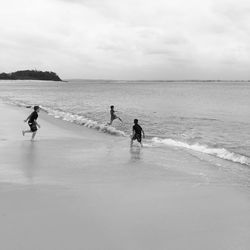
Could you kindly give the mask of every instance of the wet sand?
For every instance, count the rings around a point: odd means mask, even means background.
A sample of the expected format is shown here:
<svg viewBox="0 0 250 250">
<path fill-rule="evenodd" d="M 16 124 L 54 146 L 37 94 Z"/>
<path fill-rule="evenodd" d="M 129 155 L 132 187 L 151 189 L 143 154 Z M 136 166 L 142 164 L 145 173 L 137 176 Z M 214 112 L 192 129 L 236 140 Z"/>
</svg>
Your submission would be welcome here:
<svg viewBox="0 0 250 250">
<path fill-rule="evenodd" d="M 0 126 L 0 214 L 1 218 L 0 229 L 0 249 L 9 250 L 25 250 L 44 249 L 48 250 L 79 249 L 125 250 L 208 249 L 250 249 L 250 199 L 249 190 L 236 187 L 223 183 L 208 181 L 206 176 L 199 174 L 203 168 L 210 172 L 210 166 L 196 158 L 172 149 L 166 150 L 155 159 L 154 149 L 135 147 L 130 151 L 128 138 L 112 136 L 52 118 L 43 113 L 39 114 L 40 129 L 34 142 L 30 141 L 30 135 L 22 136 L 21 131 L 24 126 L 23 120 L 29 115 L 31 110 L 0 104 L 0 111 L 2 118 Z M 218 173 L 218 178 L 222 178 L 224 173 Z"/>
</svg>

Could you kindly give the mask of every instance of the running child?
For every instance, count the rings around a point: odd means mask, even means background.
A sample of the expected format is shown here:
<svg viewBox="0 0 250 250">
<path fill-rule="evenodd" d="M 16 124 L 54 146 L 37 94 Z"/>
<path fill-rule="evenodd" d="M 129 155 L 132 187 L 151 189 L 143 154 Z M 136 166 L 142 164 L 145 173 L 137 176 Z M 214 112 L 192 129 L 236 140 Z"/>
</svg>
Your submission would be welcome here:
<svg viewBox="0 0 250 250">
<path fill-rule="evenodd" d="M 114 105 L 110 106 L 110 115 L 111 115 L 110 119 L 110 123 L 107 124 L 110 125 L 111 125 L 114 120 L 117 119 L 119 119 L 122 123 L 122 119 L 115 114 L 115 112 L 118 112 L 114 110 L 114 106 L 112 106 Z"/>
<path fill-rule="evenodd" d="M 28 118 L 23 121 L 26 122 L 28 121 L 28 125 L 30 126 L 30 130 L 22 131 L 23 136 L 25 136 L 26 133 L 32 133 L 32 137 L 31 140 L 34 140 L 37 130 L 37 127 L 41 128 L 40 127 L 40 126 L 37 122 L 38 116 L 39 110 L 40 112 L 40 107 L 38 106 L 34 106 L 34 111 L 27 117 Z"/>
<path fill-rule="evenodd" d="M 134 124 L 132 128 L 131 144 L 131 148 L 133 144 L 134 139 L 135 140 L 137 140 L 141 145 L 143 148 L 142 139 L 142 135 L 143 133 L 143 138 L 145 138 L 145 134 L 143 130 L 139 124 L 138 123 L 138 119 L 134 119 Z"/>
</svg>

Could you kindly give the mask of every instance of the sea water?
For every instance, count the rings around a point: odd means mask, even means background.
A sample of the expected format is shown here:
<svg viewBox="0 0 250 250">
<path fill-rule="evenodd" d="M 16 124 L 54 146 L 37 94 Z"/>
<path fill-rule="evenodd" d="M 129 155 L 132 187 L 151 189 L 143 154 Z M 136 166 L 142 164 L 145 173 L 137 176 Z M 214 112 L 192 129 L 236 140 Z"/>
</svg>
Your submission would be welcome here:
<svg viewBox="0 0 250 250">
<path fill-rule="evenodd" d="M 180 149 L 191 155 L 196 154 L 203 155 L 202 160 L 212 162 L 216 165 L 224 165 L 233 169 L 233 173 L 243 173 L 245 184 L 250 186 L 250 82 L 200 82 L 140 81 L 83 80 L 70 80 L 66 82 L 34 81 L 16 81 L 0 81 L 0 98 L 5 102 L 23 106 L 30 106 L 39 105 L 49 115 L 92 129 L 115 136 L 129 137 L 132 131 L 133 121 L 136 117 L 146 133 L 145 147 L 162 150 L 169 148 Z M 122 124 L 118 119 L 113 122 L 112 126 L 106 126 L 110 119 L 110 105 L 115 105 L 116 114 L 123 120 Z"/>
</svg>

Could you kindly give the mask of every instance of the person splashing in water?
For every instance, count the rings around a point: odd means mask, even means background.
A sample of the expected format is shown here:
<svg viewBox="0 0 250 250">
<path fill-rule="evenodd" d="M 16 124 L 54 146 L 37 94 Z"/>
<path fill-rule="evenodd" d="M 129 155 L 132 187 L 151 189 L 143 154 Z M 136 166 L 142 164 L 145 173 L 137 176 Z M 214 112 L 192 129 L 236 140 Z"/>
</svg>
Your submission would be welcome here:
<svg viewBox="0 0 250 250">
<path fill-rule="evenodd" d="M 110 113 L 111 117 L 110 118 L 110 123 L 109 121 L 108 125 L 112 125 L 112 123 L 115 119 L 119 119 L 122 123 L 122 119 L 115 114 L 117 111 L 114 110 L 114 106 L 112 106 L 114 105 L 110 106 Z"/>
</svg>

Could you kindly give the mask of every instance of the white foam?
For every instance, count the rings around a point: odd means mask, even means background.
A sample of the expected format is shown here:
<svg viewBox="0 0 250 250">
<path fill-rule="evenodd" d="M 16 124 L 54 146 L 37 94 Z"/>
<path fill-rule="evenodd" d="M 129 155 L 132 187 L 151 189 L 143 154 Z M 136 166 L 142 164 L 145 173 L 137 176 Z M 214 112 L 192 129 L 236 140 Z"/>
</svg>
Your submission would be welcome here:
<svg viewBox="0 0 250 250">
<path fill-rule="evenodd" d="M 2 99 L 4 100 L 4 102 L 8 104 L 15 105 L 19 107 L 32 107 L 32 105 L 25 103 L 19 100 L 13 100 L 7 97 Z"/>
<path fill-rule="evenodd" d="M 49 115 L 54 117 L 55 118 L 64 120 L 70 122 L 100 131 L 106 133 L 113 135 L 122 136 L 126 136 L 126 134 L 122 131 L 118 130 L 115 128 L 106 124 L 101 124 L 96 121 L 87 118 L 80 115 L 73 114 L 69 112 L 59 111 L 61 110 L 55 110 L 51 108 L 49 108 L 45 106 L 40 105 L 40 108 L 44 111 Z M 5 98 L 5 102 L 19 106 L 24 107 L 31 106 L 32 108 L 32 105 L 23 102 L 18 100 L 13 100 L 9 98 Z"/>
<path fill-rule="evenodd" d="M 199 143 L 193 144 L 189 144 L 184 142 L 176 141 L 172 139 L 162 139 L 155 137 L 152 140 L 153 144 L 162 144 L 164 145 L 177 147 L 184 148 L 188 149 L 207 154 L 215 156 L 219 158 L 223 159 L 242 164 L 250 166 L 250 160 L 248 157 L 232 152 L 228 151 L 227 149 L 221 148 L 211 148 L 205 145 L 197 144 Z"/>
<path fill-rule="evenodd" d="M 80 125 L 90 128 L 95 129 L 102 132 L 107 133 L 114 135 L 122 136 L 126 136 L 126 134 L 122 131 L 118 130 L 115 128 L 106 124 L 101 124 L 96 121 L 94 121 L 85 117 L 67 112 L 59 111 L 48 108 L 43 107 L 44 110 L 50 115 L 56 118 L 57 118 L 70 122 Z"/>
</svg>

